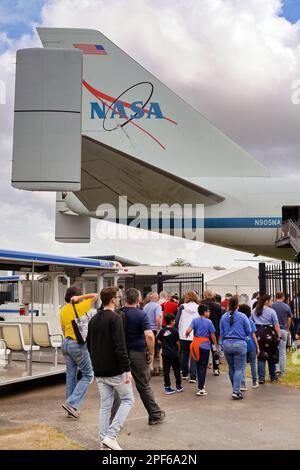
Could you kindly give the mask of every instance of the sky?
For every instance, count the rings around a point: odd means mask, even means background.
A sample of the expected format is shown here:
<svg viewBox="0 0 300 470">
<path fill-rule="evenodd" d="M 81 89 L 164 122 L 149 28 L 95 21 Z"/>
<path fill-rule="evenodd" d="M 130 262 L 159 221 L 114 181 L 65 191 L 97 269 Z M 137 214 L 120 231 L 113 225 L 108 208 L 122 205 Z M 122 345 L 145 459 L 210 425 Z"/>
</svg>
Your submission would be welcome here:
<svg viewBox="0 0 300 470">
<path fill-rule="evenodd" d="M 291 102 L 291 87 L 293 82 L 300 79 L 300 0 L 294 0 L 141 0 L 18 0 L 0 0 L 0 81 L 5 84 L 5 104 L 2 104 L 0 87 L 0 212 L 1 219 L 0 247 L 6 249 L 75 255 L 97 255 L 114 254 L 146 263 L 161 265 L 168 264 L 178 257 L 184 258 L 196 265 L 220 265 L 232 267 L 251 263 L 236 261 L 236 259 L 251 259 L 251 255 L 178 239 L 155 240 L 150 243 L 144 240 L 101 240 L 96 236 L 105 226 L 105 222 L 92 221 L 92 242 L 86 245 L 60 244 L 54 241 L 55 195 L 50 193 L 32 193 L 13 189 L 10 184 L 12 151 L 15 51 L 20 48 L 41 46 L 35 31 L 37 25 L 53 27 L 89 27 L 98 29 L 193 106 L 220 129 L 277 174 L 291 177 L 300 176 L 299 156 L 300 134 L 300 107 Z M 170 50 L 176 50 L 179 54 L 170 54 Z M 178 68 L 178 56 L 182 65 Z"/>
</svg>

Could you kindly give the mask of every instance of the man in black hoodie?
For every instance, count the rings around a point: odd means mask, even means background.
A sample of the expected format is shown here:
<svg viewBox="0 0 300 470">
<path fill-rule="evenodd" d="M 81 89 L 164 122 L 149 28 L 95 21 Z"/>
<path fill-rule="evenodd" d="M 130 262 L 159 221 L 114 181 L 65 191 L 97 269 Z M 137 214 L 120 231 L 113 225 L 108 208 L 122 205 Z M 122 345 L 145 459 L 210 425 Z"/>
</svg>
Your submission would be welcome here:
<svg viewBox="0 0 300 470">
<path fill-rule="evenodd" d="M 90 320 L 87 341 L 88 347 L 91 358 L 96 381 L 98 386 L 101 400 L 100 417 L 100 440 L 103 445 L 113 450 L 122 450 L 116 439 L 118 434 L 121 429 L 134 402 L 131 380 L 130 364 L 126 346 L 122 317 L 115 310 L 118 304 L 118 288 L 103 288 L 100 294 L 103 308 Z M 110 425 L 111 412 L 115 390 L 118 394 L 121 402 L 117 412 Z"/>
<path fill-rule="evenodd" d="M 221 305 L 213 300 L 213 292 L 207 288 L 204 293 L 204 297 L 202 301 L 201 300 L 201 305 L 205 306 L 209 309 L 210 313 L 210 319 L 215 327 L 217 342 L 220 335 L 220 323 L 222 312 Z M 213 344 L 211 344 L 213 361 L 213 373 L 216 377 L 220 375 L 219 362 L 219 358 L 218 351 L 215 351 L 215 348 Z"/>
</svg>

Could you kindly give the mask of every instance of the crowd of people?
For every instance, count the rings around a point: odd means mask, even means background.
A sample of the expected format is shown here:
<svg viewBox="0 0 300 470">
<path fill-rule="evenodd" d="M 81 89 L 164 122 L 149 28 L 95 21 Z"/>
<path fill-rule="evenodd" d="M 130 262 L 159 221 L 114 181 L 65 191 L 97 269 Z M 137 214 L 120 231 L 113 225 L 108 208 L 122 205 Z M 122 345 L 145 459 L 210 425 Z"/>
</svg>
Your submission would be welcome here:
<svg viewBox="0 0 300 470">
<path fill-rule="evenodd" d="M 163 392 L 167 395 L 184 392 L 184 381 L 197 384 L 196 396 L 206 396 L 208 392 L 205 386 L 207 370 L 211 358 L 213 375 L 220 376 L 220 355 L 224 353 L 228 366 L 228 373 L 232 388 L 232 400 L 242 400 L 247 389 L 246 366 L 249 361 L 253 389 L 265 383 L 266 367 L 268 362 L 270 382 L 274 384 L 285 372 L 287 339 L 292 320 L 291 308 L 285 301 L 284 293 L 277 291 L 275 301 L 268 295 L 254 294 L 249 304 L 240 303 L 239 297 L 228 294 L 224 300 L 210 290 L 205 291 L 201 300 L 197 292 L 188 291 L 182 300 L 175 294 L 150 292 L 143 301 L 140 291 L 134 288 L 125 291 L 116 287 L 104 288 L 100 293 L 101 306 L 89 322 L 87 339 L 83 342 L 78 341 L 72 323 L 75 317 L 84 315 L 98 299 L 98 293 L 82 295 L 78 287 L 69 287 L 65 295 L 66 304 L 61 311 L 61 322 L 64 338 L 62 350 L 66 360 L 66 400 L 62 405 L 69 417 L 79 419 L 81 402 L 95 376 L 100 396 L 100 446 L 115 450 L 121 450 L 117 437 L 134 402 L 132 379 L 147 412 L 149 425 L 156 425 L 164 421 L 166 415 L 155 399 L 150 382 L 151 375 L 163 373 Z M 175 388 L 171 383 L 171 370 L 175 378 Z M 81 372 L 81 379 L 77 381 L 78 368 Z M 158 372 L 154 367 L 157 360 L 159 364 Z M 300 338 L 300 326 L 296 336 Z"/>
</svg>

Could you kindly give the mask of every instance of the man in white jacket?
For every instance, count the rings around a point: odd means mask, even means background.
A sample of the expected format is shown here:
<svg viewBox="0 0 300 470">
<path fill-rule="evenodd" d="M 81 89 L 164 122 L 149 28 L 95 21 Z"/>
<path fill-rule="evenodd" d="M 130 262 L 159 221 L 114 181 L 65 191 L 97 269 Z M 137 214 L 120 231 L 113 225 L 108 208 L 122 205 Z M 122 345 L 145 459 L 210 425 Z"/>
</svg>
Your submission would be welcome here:
<svg viewBox="0 0 300 470">
<path fill-rule="evenodd" d="M 199 303 L 199 298 L 196 292 L 192 291 L 188 291 L 185 296 L 185 302 L 179 307 L 178 312 L 176 316 L 176 327 L 178 328 L 180 341 L 181 355 L 182 375 L 182 379 L 187 380 L 190 374 L 190 383 L 196 383 L 196 365 L 194 361 L 190 359 L 190 346 L 192 342 L 193 338 L 193 332 L 186 338 L 185 334 L 186 330 L 191 324 L 192 320 L 199 317 L 198 309 Z"/>
</svg>

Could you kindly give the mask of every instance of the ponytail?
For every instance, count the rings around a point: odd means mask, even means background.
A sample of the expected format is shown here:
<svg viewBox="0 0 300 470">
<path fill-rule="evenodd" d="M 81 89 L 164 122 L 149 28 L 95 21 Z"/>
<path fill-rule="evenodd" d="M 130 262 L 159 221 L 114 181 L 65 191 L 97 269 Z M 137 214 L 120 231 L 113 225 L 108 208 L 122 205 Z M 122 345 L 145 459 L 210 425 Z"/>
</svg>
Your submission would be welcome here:
<svg viewBox="0 0 300 470">
<path fill-rule="evenodd" d="M 258 316 L 258 317 L 262 315 L 264 306 L 265 306 L 266 302 L 270 301 L 271 297 L 272 296 L 268 295 L 264 294 L 266 295 L 262 295 L 258 300 L 255 310 L 256 316 Z"/>
<path fill-rule="evenodd" d="M 234 313 L 237 308 L 239 304 L 239 300 L 238 296 L 234 296 L 230 298 L 229 303 L 229 307 L 230 317 L 229 321 L 231 326 L 234 322 Z"/>
</svg>

